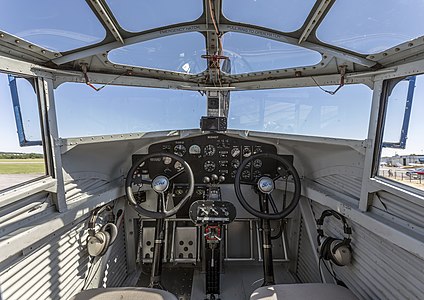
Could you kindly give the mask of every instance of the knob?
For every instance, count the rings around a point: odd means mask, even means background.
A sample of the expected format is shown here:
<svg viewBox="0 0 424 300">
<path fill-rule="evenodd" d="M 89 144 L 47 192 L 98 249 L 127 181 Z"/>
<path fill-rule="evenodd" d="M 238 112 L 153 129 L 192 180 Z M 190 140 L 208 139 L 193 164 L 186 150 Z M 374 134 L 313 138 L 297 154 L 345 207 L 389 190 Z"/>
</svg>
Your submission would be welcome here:
<svg viewBox="0 0 424 300">
<path fill-rule="evenodd" d="M 210 183 L 211 179 L 207 176 L 206 175 L 203 179 L 203 181 L 205 184 Z"/>
<path fill-rule="evenodd" d="M 217 210 L 216 209 L 212 207 L 210 210 L 211 213 L 216 216 L 219 214 Z"/>
<path fill-rule="evenodd" d="M 226 176 L 220 175 L 218 180 L 219 180 L 220 183 L 225 181 L 226 178 L 224 177 Z"/>
<path fill-rule="evenodd" d="M 218 181 L 219 178 L 218 177 L 216 174 L 212 174 L 211 177 L 212 181 L 214 182 Z"/>
</svg>

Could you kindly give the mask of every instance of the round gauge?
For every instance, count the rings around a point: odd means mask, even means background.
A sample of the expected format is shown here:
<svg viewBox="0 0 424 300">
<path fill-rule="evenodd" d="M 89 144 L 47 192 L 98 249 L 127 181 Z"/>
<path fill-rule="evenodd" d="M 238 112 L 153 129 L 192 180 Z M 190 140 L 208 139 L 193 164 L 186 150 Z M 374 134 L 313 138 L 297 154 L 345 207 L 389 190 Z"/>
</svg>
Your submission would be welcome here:
<svg viewBox="0 0 424 300">
<path fill-rule="evenodd" d="M 172 158 L 168 157 L 167 158 L 166 156 L 162 158 L 163 163 L 166 165 L 167 165 L 171 164 L 172 160 Z"/>
<path fill-rule="evenodd" d="M 243 150 L 243 157 L 250 157 L 252 155 L 252 151 L 250 147 L 244 147 Z"/>
<path fill-rule="evenodd" d="M 240 165 L 240 161 L 237 159 L 233 159 L 231 162 L 231 164 L 232 168 L 237 169 Z"/>
<path fill-rule="evenodd" d="M 261 148 L 258 146 L 254 148 L 253 154 L 258 154 L 263 152 Z"/>
<path fill-rule="evenodd" d="M 207 144 L 204 148 L 204 152 L 205 156 L 213 156 L 215 154 L 215 150 L 216 151 L 214 146 L 210 144 L 208 146 Z"/>
<path fill-rule="evenodd" d="M 179 171 L 183 169 L 183 168 L 182 164 L 178 161 L 176 163 L 175 161 L 174 168 L 178 171 Z"/>
<path fill-rule="evenodd" d="M 245 179 L 250 179 L 250 176 L 251 174 L 249 170 L 244 170 L 241 175 L 242 178 Z"/>
<path fill-rule="evenodd" d="M 253 178 L 255 179 L 259 179 L 262 175 L 260 170 L 254 170 L 252 174 Z"/>
<path fill-rule="evenodd" d="M 180 157 L 184 156 L 184 155 L 186 152 L 186 148 L 185 146 L 181 144 L 177 144 L 176 146 L 175 144 L 174 150 L 174 154 L 180 156 Z"/>
<path fill-rule="evenodd" d="M 261 159 L 256 159 L 253 161 L 253 165 L 255 169 L 256 168 L 258 169 L 262 167 L 263 163 Z"/>
<path fill-rule="evenodd" d="M 179 196 L 183 194 L 184 192 L 185 191 L 181 188 L 177 188 L 175 191 L 175 195 Z"/>
<path fill-rule="evenodd" d="M 209 161 L 209 160 L 205 162 L 204 165 L 204 170 L 207 172 L 213 172 L 215 170 L 216 166 L 214 162 L 213 161 Z"/>
<path fill-rule="evenodd" d="M 234 147 L 231 151 L 231 156 L 233 157 L 237 157 L 239 156 L 241 151 L 240 150 L 237 146 L 235 149 Z"/>
<path fill-rule="evenodd" d="M 233 170 L 231 173 L 231 177 L 234 178 L 236 177 L 237 171 L 238 170 Z"/>
<path fill-rule="evenodd" d="M 195 145 L 191 145 L 189 149 L 189 154 L 193 155 L 197 155 L 201 154 L 201 149 L 199 145 L 193 144 Z"/>
</svg>

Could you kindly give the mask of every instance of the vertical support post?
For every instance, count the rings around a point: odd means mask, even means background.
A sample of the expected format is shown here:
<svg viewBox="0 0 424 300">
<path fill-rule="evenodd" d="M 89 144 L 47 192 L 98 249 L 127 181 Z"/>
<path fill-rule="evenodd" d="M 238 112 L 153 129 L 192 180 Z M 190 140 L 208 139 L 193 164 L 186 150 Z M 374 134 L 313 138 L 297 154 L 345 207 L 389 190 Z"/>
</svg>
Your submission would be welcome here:
<svg viewBox="0 0 424 300">
<path fill-rule="evenodd" d="M 262 286 L 274 285 L 275 284 L 273 264 L 272 250 L 271 231 L 270 220 L 266 219 L 260 219 L 261 229 L 261 238 L 263 258 L 263 263 L 264 281 Z M 260 208 L 262 213 L 268 213 L 269 208 L 268 207 L 268 200 L 266 195 L 261 194 L 260 199 Z"/>
<path fill-rule="evenodd" d="M 365 155 L 364 168 L 362 182 L 361 192 L 359 204 L 359 209 L 364 212 L 367 211 L 368 207 L 371 203 L 373 194 L 368 192 L 370 179 L 373 174 L 374 159 L 376 151 L 376 143 L 378 135 L 378 129 L 382 123 L 380 111 L 381 98 L 383 89 L 383 81 L 382 80 L 376 81 L 374 83 L 371 111 L 368 131 L 367 146 Z"/>
<path fill-rule="evenodd" d="M 165 221 L 162 217 L 162 219 L 156 219 L 154 248 L 152 266 L 149 288 L 164 289 L 161 282 L 162 265 L 164 254 L 165 230 Z M 162 212 L 164 209 L 163 202 L 161 197 L 167 197 L 164 195 L 158 195 L 157 206 L 157 211 Z"/>
<path fill-rule="evenodd" d="M 53 200 L 55 204 L 58 211 L 63 212 L 67 210 L 66 197 L 65 198 L 64 180 L 61 151 L 61 141 L 59 137 L 58 130 L 56 112 L 54 99 L 53 84 L 53 80 L 44 78 L 43 80 L 43 89 L 39 91 L 44 91 L 44 98 L 46 106 L 48 131 L 49 135 L 50 146 L 51 156 L 53 164 L 53 169 L 50 169 L 52 177 L 56 179 L 57 185 L 56 194 L 54 194 Z"/>
</svg>

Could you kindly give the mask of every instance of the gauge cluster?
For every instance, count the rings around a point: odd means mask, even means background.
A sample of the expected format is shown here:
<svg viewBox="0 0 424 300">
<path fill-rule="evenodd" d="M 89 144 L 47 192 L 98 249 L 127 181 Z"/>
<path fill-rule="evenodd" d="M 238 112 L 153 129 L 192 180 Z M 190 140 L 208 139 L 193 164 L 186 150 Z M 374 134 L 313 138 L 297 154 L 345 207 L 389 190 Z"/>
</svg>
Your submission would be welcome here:
<svg viewBox="0 0 424 300">
<path fill-rule="evenodd" d="M 198 184 L 213 182 L 215 177 L 217 183 L 233 183 L 238 169 L 243 161 L 253 155 L 261 152 L 276 154 L 277 150 L 275 146 L 271 144 L 266 144 L 228 136 L 224 134 L 218 134 L 214 133 L 205 135 L 193 137 L 151 145 L 148 150 L 149 154 L 161 152 L 167 153 L 172 153 L 181 157 L 190 165 L 195 176 L 195 182 Z M 275 174 L 276 170 L 275 162 L 256 159 L 247 165 L 244 169 L 241 174 L 243 180 L 250 181 L 256 180 L 266 174 L 271 175 Z M 161 161 L 150 162 L 148 168 L 148 173 L 159 174 L 157 173 L 175 174 L 182 167 L 181 164 L 168 157 L 164 157 Z M 292 156 L 287 156 L 288 161 L 292 161 Z M 212 181 L 207 182 L 207 178 Z M 133 158 L 136 159 L 138 155 Z"/>
</svg>

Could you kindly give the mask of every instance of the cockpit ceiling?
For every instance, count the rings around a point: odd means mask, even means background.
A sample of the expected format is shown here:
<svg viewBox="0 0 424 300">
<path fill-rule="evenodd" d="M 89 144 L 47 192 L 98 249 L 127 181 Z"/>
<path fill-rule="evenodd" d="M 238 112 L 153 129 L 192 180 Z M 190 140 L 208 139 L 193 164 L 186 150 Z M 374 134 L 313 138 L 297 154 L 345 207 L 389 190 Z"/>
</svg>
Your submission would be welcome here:
<svg viewBox="0 0 424 300">
<path fill-rule="evenodd" d="M 339 65 L 346 65 L 348 73 L 375 70 L 401 61 L 414 60 L 424 57 L 423 19 L 420 14 L 424 9 L 422 0 L 401 1 L 397 0 L 354 1 L 328 0 L 283 1 L 277 0 L 262 1 L 250 0 L 159 0 L 146 2 L 134 0 L 86 0 L 64 1 L 44 0 L 28 7 L 28 0 L 6 1 L 0 11 L 0 55 L 27 60 L 55 69 L 81 71 L 81 64 L 88 64 L 88 71 L 119 74 L 126 70 L 135 76 L 142 76 L 153 70 L 158 77 L 166 74 L 194 81 L 212 68 L 209 56 L 218 54 L 230 58 L 231 68 L 222 66 L 223 62 L 219 61 L 224 79 L 244 80 L 237 75 L 249 73 L 254 77 L 257 73 L 270 71 L 271 77 L 296 77 L 303 76 L 298 70 L 306 71 L 306 75 L 340 74 Z"/>
</svg>

